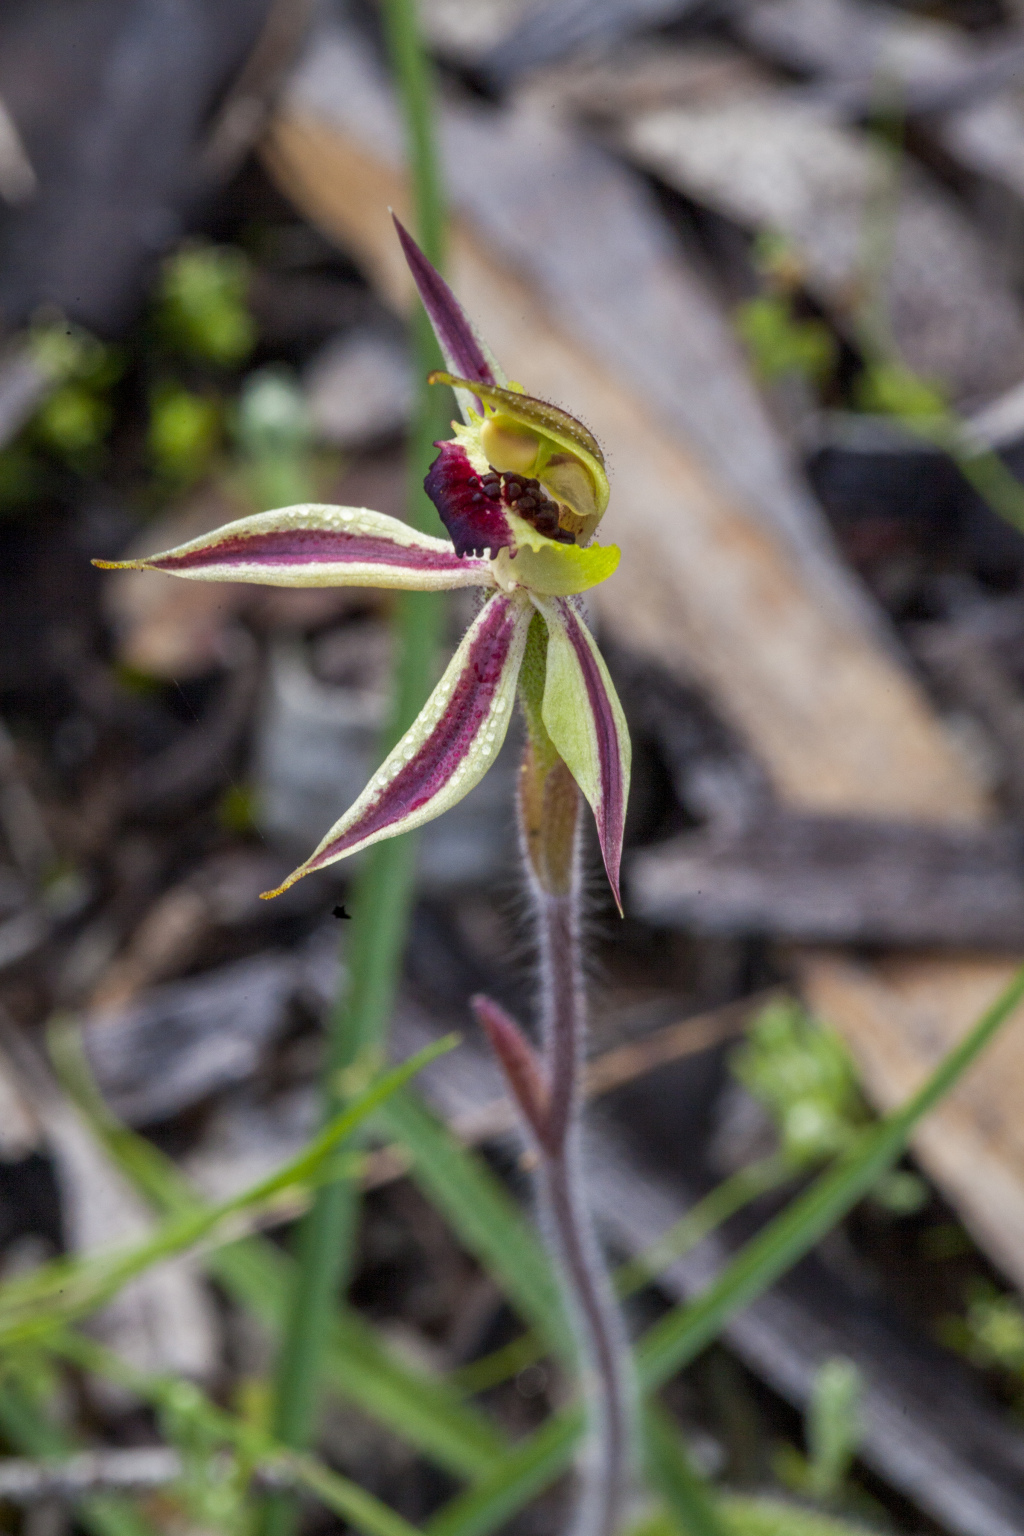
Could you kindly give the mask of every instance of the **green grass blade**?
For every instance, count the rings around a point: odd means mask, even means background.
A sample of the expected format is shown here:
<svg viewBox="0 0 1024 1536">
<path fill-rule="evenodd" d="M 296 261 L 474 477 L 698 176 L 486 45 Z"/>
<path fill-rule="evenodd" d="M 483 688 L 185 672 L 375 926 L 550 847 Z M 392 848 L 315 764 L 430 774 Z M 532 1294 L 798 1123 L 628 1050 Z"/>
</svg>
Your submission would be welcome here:
<svg viewBox="0 0 1024 1536">
<path fill-rule="evenodd" d="M 374 845 L 354 886 L 352 933 L 348 950 L 348 976 L 332 1009 L 328 1033 L 328 1062 L 339 1066 L 367 1057 L 376 1061 L 386 1055 L 386 1040 L 399 980 L 413 896 L 417 835 L 409 834 Z M 347 1286 L 352 1267 L 358 1221 L 358 1189 L 338 1181 L 320 1191 L 297 1237 L 298 1268 L 293 1282 L 289 1312 L 283 1328 L 275 1382 L 273 1422 L 281 1439 L 293 1447 L 309 1443 L 317 1390 L 335 1297 Z M 445 210 L 437 152 L 432 64 L 420 36 L 416 0 L 382 0 L 381 17 L 406 126 L 411 187 L 416 213 L 415 230 L 428 261 L 443 269 Z M 393 631 L 396 642 L 393 713 L 385 733 L 387 751 L 416 719 L 434 682 L 446 613 L 438 593 L 397 593 Z M 407 518 L 414 528 L 440 533 L 440 518 L 423 488 L 423 479 L 435 455 L 434 442 L 448 436 L 448 403 L 441 391 L 431 390 L 425 381 L 441 357 L 425 312 L 417 304 L 410 335 L 415 376 L 420 381 L 407 444 Z M 297 1526 L 294 1502 L 286 1499 L 269 1500 L 260 1526 L 261 1536 L 290 1536 Z"/>
<path fill-rule="evenodd" d="M 902 1153 L 915 1127 L 973 1063 L 1024 998 L 1024 966 L 993 1005 L 942 1061 L 918 1092 L 865 1136 L 835 1169 L 824 1174 L 746 1246 L 698 1301 L 672 1311 L 648 1333 L 638 1350 L 641 1384 L 648 1391 L 662 1384 L 719 1332 L 730 1316 L 764 1292 L 850 1210 Z M 511 1452 L 503 1469 L 499 1467 L 477 1487 L 451 1501 L 434 1516 L 429 1526 L 430 1536 L 486 1536 L 562 1472 L 569 1463 L 583 1424 L 578 1413 L 566 1412 L 553 1418 Z"/>
<path fill-rule="evenodd" d="M 857 1524 L 784 1500 L 727 1495 L 719 1500 L 717 1507 L 725 1536 L 879 1536 L 879 1528 Z M 673 1511 L 661 1509 L 654 1512 L 629 1530 L 628 1536 L 680 1536 L 681 1527 Z"/>
<path fill-rule="evenodd" d="M 642 1385 L 655 1390 L 698 1354 L 720 1332 L 727 1319 L 762 1294 L 814 1246 L 861 1199 L 901 1155 L 914 1128 L 967 1070 L 1024 998 L 1024 971 L 1022 967 L 1004 992 L 961 1041 L 943 1059 L 934 1073 L 904 1106 L 867 1131 L 834 1168 L 821 1176 L 745 1247 L 700 1298 L 667 1314 L 647 1333 L 638 1350 L 638 1367 Z"/>
<path fill-rule="evenodd" d="M 6 1438 L 21 1452 L 34 1458 L 63 1459 L 70 1457 L 79 1449 L 65 1432 L 43 1415 L 27 1394 L 19 1390 L 13 1382 L 0 1383 L 0 1425 Z M 96 1493 L 78 1500 L 75 1505 L 76 1523 L 93 1536 L 155 1536 L 154 1529 L 128 1499 L 117 1495 Z"/>
<path fill-rule="evenodd" d="M 422 1067 L 454 1044 L 455 1037 L 448 1038 L 381 1076 L 365 1090 L 295 1157 L 248 1189 L 222 1203 L 176 1214 L 143 1243 L 81 1259 L 57 1260 L 0 1288 L 0 1346 L 23 1342 L 101 1305 L 133 1278 L 155 1264 L 195 1245 L 232 1217 L 266 1204 L 279 1194 L 298 1185 L 308 1185 L 334 1157 L 339 1145 Z"/>
<path fill-rule="evenodd" d="M 354 1483 L 312 1458 L 293 1453 L 280 1453 L 275 1458 L 276 1464 L 288 1470 L 299 1484 L 316 1497 L 324 1505 L 367 1536 L 422 1536 L 418 1529 L 375 1497 Z"/>
<path fill-rule="evenodd" d="M 350 1308 L 337 1307 L 323 1358 L 325 1384 L 458 1478 L 474 1480 L 491 1470 L 506 1448 L 501 1436 L 481 1411 L 464 1402 L 451 1384 L 397 1357 L 380 1338 L 375 1329 Z M 113 1161 L 162 1213 L 186 1212 L 203 1203 L 200 1195 L 163 1152 L 120 1123 L 110 1112 L 91 1075 L 78 1029 L 61 1023 L 50 1029 L 50 1052 L 62 1084 Z M 294 1261 L 277 1245 L 261 1236 L 251 1236 L 204 1254 L 203 1264 L 236 1304 L 249 1310 L 271 1335 L 279 1335 L 288 1307 L 295 1270 Z"/>
<path fill-rule="evenodd" d="M 729 1536 L 877 1536 L 877 1530 L 780 1500 L 734 1496 L 725 1496 L 720 1506 Z"/>
<path fill-rule="evenodd" d="M 395 1357 L 384 1345 L 373 1328 L 351 1309 L 339 1308 L 329 1331 L 323 1368 L 326 1384 L 459 1478 L 478 1479 L 491 1471 L 507 1449 L 499 1434 L 482 1413 L 461 1401 L 456 1391 L 444 1380 L 418 1371 Z M 216 1251 L 207 1261 L 209 1271 L 238 1303 L 248 1308 L 270 1331 L 279 1331 L 286 1314 L 295 1261 L 262 1239 L 248 1239 Z"/>
<path fill-rule="evenodd" d="M 748 1203 L 794 1177 L 791 1163 L 775 1154 L 743 1168 L 726 1178 L 646 1250 L 624 1263 L 613 1273 L 612 1280 L 617 1295 L 622 1299 L 657 1280 L 660 1273 Z M 452 1378 L 463 1392 L 470 1394 L 485 1391 L 515 1376 L 519 1371 L 543 1357 L 547 1351 L 544 1341 L 531 1330 L 496 1350 L 458 1370 Z"/>
<path fill-rule="evenodd" d="M 552 1266 L 540 1240 L 520 1208 L 480 1156 L 464 1147 L 413 1092 L 395 1094 L 380 1115 L 392 1137 L 401 1142 L 413 1156 L 411 1175 L 450 1224 L 467 1250 L 479 1259 L 518 1311 L 562 1358 L 573 1358 L 574 1342 Z"/>
<path fill-rule="evenodd" d="M 391 1508 L 346 1477 L 331 1470 L 314 1457 L 288 1449 L 249 1422 L 215 1404 L 197 1385 L 174 1377 L 141 1371 L 110 1349 L 79 1332 L 65 1329 L 55 1331 L 46 1344 L 57 1356 L 119 1384 L 165 1413 L 170 1412 L 180 1426 L 188 1422 L 192 1438 L 204 1441 L 211 1455 L 228 1446 L 238 1453 L 245 1469 L 281 1472 L 314 1495 L 366 1536 L 421 1536 L 417 1529 Z"/>
<path fill-rule="evenodd" d="M 718 1509 L 716 1501 L 706 1481 L 692 1466 L 686 1453 L 678 1426 L 661 1404 L 653 1400 L 644 1406 L 643 1427 L 647 1468 L 651 1482 L 660 1492 L 680 1529 L 688 1536 L 731 1536 L 730 1528 Z"/>
<path fill-rule="evenodd" d="M 583 1416 L 578 1410 L 566 1410 L 549 1418 L 540 1429 L 512 1449 L 493 1473 L 443 1506 L 427 1523 L 427 1536 L 486 1536 L 513 1516 L 536 1495 L 545 1489 L 566 1469 L 583 1428 Z"/>
</svg>

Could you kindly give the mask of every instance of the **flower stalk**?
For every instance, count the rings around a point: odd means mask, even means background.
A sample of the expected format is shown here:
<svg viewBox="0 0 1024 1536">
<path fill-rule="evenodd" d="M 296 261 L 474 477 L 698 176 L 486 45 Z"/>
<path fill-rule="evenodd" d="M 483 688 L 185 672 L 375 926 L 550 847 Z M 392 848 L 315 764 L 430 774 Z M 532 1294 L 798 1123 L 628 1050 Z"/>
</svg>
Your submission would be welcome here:
<svg viewBox="0 0 1024 1536">
<path fill-rule="evenodd" d="M 473 1008 L 497 1056 L 535 1152 L 538 1200 L 544 1230 L 557 1262 L 570 1317 L 576 1328 L 582 1390 L 589 1430 L 581 1465 L 581 1491 L 573 1528 L 574 1536 L 611 1536 L 619 1528 L 630 1485 L 634 1400 L 630 1351 L 587 1203 L 582 1144 L 582 1116 L 586 1007 L 581 948 L 581 881 L 582 795 L 545 728 L 542 715 L 546 662 L 540 618 L 532 624 L 520 677 L 520 696 L 527 724 L 527 741 L 518 780 L 517 805 L 521 850 L 534 919 L 539 979 L 540 1052 L 535 1051 L 515 1021 L 485 995 L 473 998 Z"/>
</svg>

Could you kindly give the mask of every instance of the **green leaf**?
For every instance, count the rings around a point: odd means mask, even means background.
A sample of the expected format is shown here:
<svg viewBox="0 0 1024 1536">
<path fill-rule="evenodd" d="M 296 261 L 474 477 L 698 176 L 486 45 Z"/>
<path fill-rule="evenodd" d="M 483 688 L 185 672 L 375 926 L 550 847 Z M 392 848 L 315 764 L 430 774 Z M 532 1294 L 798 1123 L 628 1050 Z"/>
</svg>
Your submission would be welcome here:
<svg viewBox="0 0 1024 1536">
<path fill-rule="evenodd" d="M 551 1484 L 566 1468 L 583 1428 L 583 1415 L 578 1409 L 571 1409 L 552 1416 L 533 1434 L 516 1446 L 489 1476 L 442 1507 L 426 1524 L 427 1536 L 486 1536 L 507 1521 L 535 1496 Z"/>
<path fill-rule="evenodd" d="M 232 1447 L 245 1469 L 262 1468 L 282 1471 L 367 1536 L 420 1536 L 415 1527 L 373 1495 L 321 1463 L 314 1457 L 289 1450 L 246 1420 L 219 1407 L 192 1381 L 142 1372 L 113 1351 L 72 1329 L 57 1329 L 46 1343 L 53 1351 L 83 1368 L 122 1385 L 155 1407 L 164 1424 L 179 1443 L 191 1442 L 192 1450 L 209 1457 L 224 1447 Z"/>
<path fill-rule="evenodd" d="M 78 1449 L 67 1435 L 44 1415 L 30 1397 L 12 1381 L 0 1382 L 0 1425 L 6 1438 L 17 1450 L 32 1457 L 49 1459 L 69 1457 Z M 75 1506 L 76 1522 L 93 1536 L 154 1536 L 153 1528 L 128 1499 L 112 1494 L 93 1494 L 78 1501 Z"/>
<path fill-rule="evenodd" d="M 823 1362 L 816 1375 L 806 1422 L 809 1479 L 808 1492 L 818 1501 L 836 1503 L 841 1496 L 844 1484 L 859 1447 L 863 1432 L 860 1411 L 864 1382 L 854 1362 L 844 1357 L 833 1357 Z"/>
<path fill-rule="evenodd" d="M 646 1405 L 644 1412 L 644 1431 L 647 1465 L 651 1481 L 659 1490 L 681 1529 L 689 1536 L 729 1536 L 729 1528 L 719 1512 L 713 1494 L 706 1481 L 692 1466 L 686 1453 L 678 1426 L 669 1414 L 659 1403 L 652 1401 Z"/>
<path fill-rule="evenodd" d="M 311 1457 L 285 1452 L 275 1458 L 278 1463 L 292 1472 L 298 1482 L 317 1497 L 319 1501 L 367 1536 L 421 1536 L 420 1532 L 404 1518 L 350 1480 L 336 1473 Z"/>
<path fill-rule="evenodd" d="M 170 347 L 188 357 L 195 357 L 228 367 L 241 363 L 250 353 L 255 342 L 255 327 L 247 306 L 249 267 L 243 252 L 233 247 L 191 244 L 166 259 L 159 281 L 154 318 L 158 334 Z"/>
<path fill-rule="evenodd" d="M 1024 966 L 1003 993 L 904 1106 L 864 1135 L 835 1168 L 825 1173 L 749 1243 L 697 1301 L 675 1309 L 650 1330 L 638 1349 L 641 1384 L 646 1391 L 656 1390 L 718 1335 L 728 1318 L 762 1294 L 849 1211 L 902 1152 L 916 1126 L 964 1074 L 1019 1005 L 1024 994 Z M 504 1464 L 477 1487 L 457 1497 L 435 1515 L 429 1525 L 430 1536 L 486 1536 L 562 1472 L 570 1460 L 583 1425 L 578 1409 L 556 1415 L 511 1453 Z M 754 1517 L 761 1505 L 742 1506 Z M 820 1527 L 821 1536 L 834 1536 L 826 1524 Z"/>
<path fill-rule="evenodd" d="M 958 1045 L 949 1052 L 922 1087 L 901 1108 L 864 1133 L 830 1171 L 822 1175 L 782 1213 L 751 1240 L 700 1298 L 667 1314 L 647 1333 L 638 1350 L 638 1366 L 644 1386 L 651 1390 L 663 1384 L 716 1337 L 729 1317 L 760 1295 L 802 1258 L 872 1187 L 902 1153 L 915 1127 L 965 1072 L 1024 998 L 1024 968 Z"/>
<path fill-rule="evenodd" d="M 792 1503 L 774 1499 L 728 1496 L 722 1499 L 720 1507 L 729 1536 L 871 1536 L 869 1527 L 824 1515 Z"/>
<path fill-rule="evenodd" d="M 476 1479 L 491 1469 L 505 1448 L 501 1436 L 480 1411 L 464 1403 L 453 1386 L 396 1356 L 357 1312 L 339 1307 L 325 1349 L 324 1369 L 326 1385 L 459 1478 Z M 58 1025 L 50 1029 L 50 1052 L 62 1083 L 113 1160 L 157 1208 L 166 1213 L 192 1210 L 204 1202 L 167 1156 L 116 1120 L 95 1087 L 77 1028 Z M 213 1250 L 204 1256 L 205 1267 L 237 1304 L 248 1309 L 271 1334 L 279 1334 L 286 1318 L 296 1267 L 289 1255 L 267 1238 L 252 1236 Z"/>
<path fill-rule="evenodd" d="M 9 1345 L 32 1338 L 97 1307 L 138 1274 L 162 1260 L 187 1249 L 213 1233 L 231 1217 L 268 1204 L 278 1195 L 326 1175 L 336 1178 L 335 1154 L 340 1143 L 429 1061 L 453 1047 L 456 1037 L 446 1037 L 399 1067 L 383 1074 L 361 1093 L 296 1156 L 278 1170 L 245 1191 L 217 1205 L 184 1211 L 174 1216 L 142 1244 L 76 1259 L 57 1260 L 0 1288 L 0 1345 Z"/>
<path fill-rule="evenodd" d="M 326 1344 L 325 1379 L 331 1388 L 423 1452 L 456 1477 L 475 1479 L 482 1477 L 499 1461 L 505 1448 L 499 1434 L 480 1412 L 466 1405 L 448 1383 L 408 1365 L 386 1349 L 375 1330 L 352 1309 L 338 1308 Z M 208 1257 L 207 1268 L 237 1302 L 247 1307 L 268 1329 L 278 1333 L 284 1324 L 295 1266 L 293 1261 L 266 1241 L 252 1238 L 223 1248 Z"/>
</svg>

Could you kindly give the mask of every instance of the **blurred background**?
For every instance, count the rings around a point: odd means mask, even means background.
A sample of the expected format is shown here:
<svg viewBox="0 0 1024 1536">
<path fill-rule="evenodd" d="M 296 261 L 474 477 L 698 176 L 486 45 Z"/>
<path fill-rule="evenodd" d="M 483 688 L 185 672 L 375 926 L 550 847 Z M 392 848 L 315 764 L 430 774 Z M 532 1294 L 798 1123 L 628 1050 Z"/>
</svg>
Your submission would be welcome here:
<svg viewBox="0 0 1024 1536">
<path fill-rule="evenodd" d="M 706 1286 L 751 1233 L 875 1115 L 900 1103 L 999 990 L 1024 952 L 1024 426 L 1024 9 L 1011 0 L 421 0 L 420 20 L 437 75 L 452 284 L 512 377 L 586 421 L 607 451 L 613 495 L 602 538 L 623 547 L 621 572 L 592 594 L 591 614 L 631 723 L 635 760 L 621 922 L 594 867 L 591 1180 L 601 1228 L 617 1262 L 632 1259 L 711 1193 L 704 1241 L 692 1227 L 626 1307 L 636 1329 Z M 317 1124 L 323 1022 L 340 981 L 354 873 L 345 862 L 261 904 L 360 791 L 380 752 L 394 657 L 388 594 L 193 584 L 90 566 L 163 549 L 258 509 L 317 499 L 405 515 L 405 443 L 418 386 L 406 332 L 413 299 L 387 211 L 413 218 L 380 14 L 368 0 L 7 0 L 0 10 L 0 1278 L 147 1231 L 148 1212 L 77 1119 L 42 1048 L 47 1021 L 74 1019 L 106 1104 L 211 1198 L 237 1191 L 299 1149 Z M 667 1394 L 702 1470 L 738 1489 L 774 1490 L 888 1531 L 1003 1536 L 1024 1531 L 1024 1034 L 1012 1026 L 889 1174 L 822 1244 L 675 1379 Z M 526 1016 L 533 988 L 514 859 L 515 731 L 495 768 L 457 810 L 426 829 L 391 1038 L 397 1058 L 453 1027 L 466 1043 L 423 1077 L 430 1104 L 519 1196 L 528 1186 L 512 1121 L 465 1004 L 481 986 Z M 391 1149 L 370 1158 L 351 1300 L 398 1357 L 458 1377 L 512 1436 L 538 1425 L 565 1388 L 550 1360 L 492 1361 L 520 1331 L 501 1289 Z M 258 1414 L 272 1353 L 250 1310 L 192 1260 L 141 1279 L 95 1319 L 95 1334 L 142 1369 L 177 1373 Z M 452 1490 L 452 1476 L 342 1388 L 320 1426 L 326 1459 L 421 1524 Z M 141 1401 L 84 1373 L 30 1387 L 71 1445 L 146 1447 L 156 1431 Z M 0 1460 L 0 1528 L 47 1536 L 83 1528 L 69 1504 L 10 1498 Z M 234 1530 L 222 1517 L 166 1499 L 148 1511 L 158 1531 Z M 44 1451 L 0 1392 L 0 1431 L 10 1456 Z M 514 1524 L 538 1536 L 561 1528 L 558 1486 Z M 473 610 L 457 592 L 445 610 L 449 653 Z M 310 1508 L 308 1531 L 343 1529 L 340 1518 Z"/>
</svg>

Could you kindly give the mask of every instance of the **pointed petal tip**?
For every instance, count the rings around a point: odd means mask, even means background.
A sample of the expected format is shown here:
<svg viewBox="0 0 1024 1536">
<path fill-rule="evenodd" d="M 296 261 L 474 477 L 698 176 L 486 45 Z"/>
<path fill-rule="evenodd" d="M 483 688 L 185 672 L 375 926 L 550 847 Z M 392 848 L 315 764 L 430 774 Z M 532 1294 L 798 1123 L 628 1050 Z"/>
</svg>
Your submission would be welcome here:
<svg viewBox="0 0 1024 1536">
<path fill-rule="evenodd" d="M 90 563 L 95 567 L 106 570 L 138 570 L 147 568 L 147 561 L 143 559 L 120 561 L 111 561 L 94 558 Z"/>
<path fill-rule="evenodd" d="M 283 891 L 300 878 L 381 841 L 418 828 L 459 802 L 489 770 L 501 749 L 513 711 L 517 681 L 531 616 L 528 603 L 496 592 L 481 609 L 423 710 L 351 807 L 331 829 L 311 856 L 268 898 Z"/>
<path fill-rule="evenodd" d="M 606 867 L 606 873 L 616 905 L 620 919 L 624 919 L 625 914 L 621 895 L 620 884 L 617 872 L 614 876 L 612 871 Z"/>
<path fill-rule="evenodd" d="M 446 362 L 454 372 L 467 378 L 494 385 L 501 372 L 449 286 L 396 216 L 391 213 L 404 256 Z"/>
</svg>

